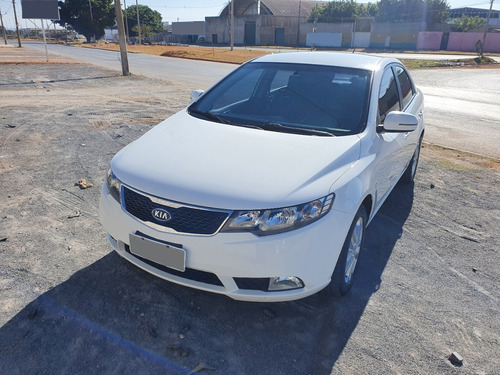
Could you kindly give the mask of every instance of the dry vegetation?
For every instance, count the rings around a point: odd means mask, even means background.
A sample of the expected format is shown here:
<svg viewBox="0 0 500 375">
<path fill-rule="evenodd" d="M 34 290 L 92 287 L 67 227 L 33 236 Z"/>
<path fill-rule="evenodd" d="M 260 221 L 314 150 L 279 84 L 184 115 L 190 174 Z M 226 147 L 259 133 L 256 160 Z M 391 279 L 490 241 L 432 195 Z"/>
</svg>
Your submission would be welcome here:
<svg viewBox="0 0 500 375">
<path fill-rule="evenodd" d="M 264 50 L 239 49 L 230 50 L 230 48 L 212 47 L 184 46 L 140 45 L 130 45 L 126 47 L 128 51 L 134 53 L 141 53 L 162 56 L 183 58 L 240 64 L 256 57 L 270 53 Z M 115 44 L 87 44 L 83 46 L 85 47 L 111 49 L 112 50 L 119 50 L 119 46 Z"/>
<path fill-rule="evenodd" d="M 252 59 L 273 52 L 263 49 L 246 49 L 236 48 L 232 51 L 227 47 L 213 47 L 178 45 L 173 46 L 151 45 L 128 45 L 127 50 L 132 53 L 140 53 L 161 56 L 182 58 L 231 63 L 240 64 Z M 444 67 L 463 67 L 486 66 L 490 67 L 498 64 L 493 59 L 485 58 L 481 62 L 476 58 L 468 59 L 444 60 L 404 59 L 401 60 L 409 69 Z M 83 47 L 92 48 L 98 48 L 114 50 L 119 50 L 118 44 L 100 43 L 93 44 L 84 44 Z M 281 47 L 283 51 L 291 51 L 296 49 L 285 48 Z M 364 52 L 362 49 L 358 52 Z"/>
</svg>

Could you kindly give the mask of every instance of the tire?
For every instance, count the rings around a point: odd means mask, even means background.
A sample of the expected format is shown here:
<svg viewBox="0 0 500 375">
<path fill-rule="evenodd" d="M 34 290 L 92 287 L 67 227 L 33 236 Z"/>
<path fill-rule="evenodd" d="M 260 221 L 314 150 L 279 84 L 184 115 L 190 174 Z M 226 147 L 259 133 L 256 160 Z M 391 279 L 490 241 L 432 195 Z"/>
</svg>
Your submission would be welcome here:
<svg viewBox="0 0 500 375">
<path fill-rule="evenodd" d="M 334 270 L 332 276 L 330 285 L 328 286 L 329 294 L 331 294 L 335 297 L 340 297 L 344 295 L 349 291 L 353 284 L 361 251 L 363 247 L 364 242 L 367 218 L 367 215 L 365 207 L 361 206 L 355 216 L 351 225 Z"/>
<path fill-rule="evenodd" d="M 418 143 L 414 153 L 411 160 L 402 176 L 400 180 L 403 184 L 411 184 L 414 180 L 416 173 L 419 159 L 422 142 L 423 137 L 421 137 Z"/>
</svg>

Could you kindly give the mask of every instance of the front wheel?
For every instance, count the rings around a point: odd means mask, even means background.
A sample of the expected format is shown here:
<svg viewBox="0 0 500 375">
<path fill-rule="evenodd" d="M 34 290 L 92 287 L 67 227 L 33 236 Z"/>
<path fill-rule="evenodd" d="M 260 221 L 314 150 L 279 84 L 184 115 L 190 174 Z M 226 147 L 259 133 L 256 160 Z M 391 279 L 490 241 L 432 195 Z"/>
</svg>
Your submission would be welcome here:
<svg viewBox="0 0 500 375">
<path fill-rule="evenodd" d="M 367 215 L 365 207 L 362 205 L 356 214 L 352 223 L 338 259 L 337 263 L 332 275 L 331 282 L 328 288 L 333 296 L 338 297 L 345 295 L 350 289 L 353 284 L 354 278 L 357 268 L 359 257 L 364 243 Z"/>
<path fill-rule="evenodd" d="M 423 136 L 422 138 L 421 136 L 418 143 L 412 158 L 401 178 L 401 182 L 405 184 L 409 184 L 413 182 L 415 177 L 419 159 L 422 141 Z"/>
</svg>

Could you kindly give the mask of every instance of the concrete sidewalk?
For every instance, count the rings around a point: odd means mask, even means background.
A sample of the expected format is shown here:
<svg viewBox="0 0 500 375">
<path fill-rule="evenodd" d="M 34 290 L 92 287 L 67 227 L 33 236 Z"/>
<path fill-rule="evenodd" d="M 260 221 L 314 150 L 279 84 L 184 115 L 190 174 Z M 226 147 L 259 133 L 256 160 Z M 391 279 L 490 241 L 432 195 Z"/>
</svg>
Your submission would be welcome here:
<svg viewBox="0 0 500 375">
<path fill-rule="evenodd" d="M 49 60 L 47 63 L 47 58 L 45 52 L 43 51 L 23 47 L 19 48 L 17 45 L 9 44 L 5 45 L 2 41 L 0 45 L 0 64 L 77 64 L 81 63 L 75 60 L 57 55 L 51 54 L 48 55 Z"/>
</svg>

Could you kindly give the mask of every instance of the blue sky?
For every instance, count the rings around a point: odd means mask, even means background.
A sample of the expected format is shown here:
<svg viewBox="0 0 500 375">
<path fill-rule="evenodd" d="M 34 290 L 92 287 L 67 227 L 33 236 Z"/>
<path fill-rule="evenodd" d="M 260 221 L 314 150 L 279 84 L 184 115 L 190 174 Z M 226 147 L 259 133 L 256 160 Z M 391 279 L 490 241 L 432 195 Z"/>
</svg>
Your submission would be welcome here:
<svg viewBox="0 0 500 375">
<path fill-rule="evenodd" d="M 229 0 L 139 0 L 139 4 L 146 5 L 155 10 L 161 13 L 164 22 L 191 21 L 204 20 L 204 16 L 217 16 Z M 0 0 L 0 7 L 4 20 L 5 27 L 9 29 L 15 28 L 15 25 L 12 6 L 12 0 Z M 489 8 L 490 1 L 486 0 L 448 0 L 448 4 L 453 8 L 466 7 Z M 21 7 L 20 0 L 16 0 L 16 10 L 21 28 L 30 27 L 34 27 L 30 21 L 21 19 Z M 493 5 L 493 9 L 500 9 L 500 0 L 496 0 Z M 134 5 L 136 0 L 125 0 L 127 6 Z M 369 2 L 370 0 L 357 0 L 360 2 Z M 124 0 L 121 0 L 123 6 Z M 377 0 L 371 0 L 373 3 Z"/>
</svg>

